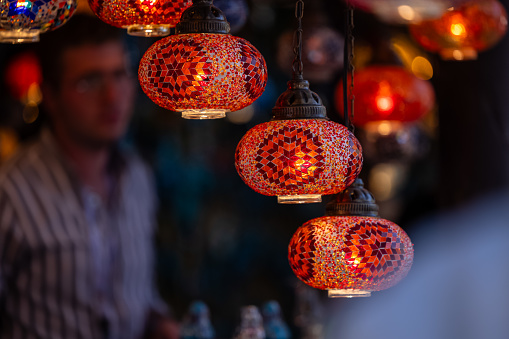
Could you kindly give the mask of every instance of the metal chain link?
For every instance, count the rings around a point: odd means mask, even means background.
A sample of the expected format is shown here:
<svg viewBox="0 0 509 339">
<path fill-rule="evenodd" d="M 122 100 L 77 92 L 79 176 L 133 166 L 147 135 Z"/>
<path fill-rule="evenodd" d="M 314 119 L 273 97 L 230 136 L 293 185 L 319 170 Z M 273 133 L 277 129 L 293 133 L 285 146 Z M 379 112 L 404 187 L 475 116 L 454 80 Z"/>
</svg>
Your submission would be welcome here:
<svg viewBox="0 0 509 339">
<path fill-rule="evenodd" d="M 302 50 L 302 42 L 303 38 L 302 37 L 303 31 L 302 24 L 302 20 L 304 12 L 304 0 L 297 0 L 295 10 L 295 15 L 297 19 L 298 23 L 298 27 L 294 34 L 294 53 L 295 57 L 292 65 L 293 73 L 294 78 L 303 79 L 303 73 Z"/>
<path fill-rule="evenodd" d="M 354 8 L 349 0 L 348 2 L 348 13 L 349 23 L 347 29 L 347 36 L 349 47 L 349 52 L 348 63 L 347 67 L 351 77 L 351 81 L 349 90 L 350 112 L 350 121 L 353 121 L 354 117 L 354 104 L 355 100 L 354 89 L 354 77 L 355 67 L 353 63 L 354 56 L 355 39 L 353 35 L 353 30 L 355 26 L 354 23 Z M 352 122 L 351 127 L 351 131 L 354 132 L 355 128 Z"/>
</svg>

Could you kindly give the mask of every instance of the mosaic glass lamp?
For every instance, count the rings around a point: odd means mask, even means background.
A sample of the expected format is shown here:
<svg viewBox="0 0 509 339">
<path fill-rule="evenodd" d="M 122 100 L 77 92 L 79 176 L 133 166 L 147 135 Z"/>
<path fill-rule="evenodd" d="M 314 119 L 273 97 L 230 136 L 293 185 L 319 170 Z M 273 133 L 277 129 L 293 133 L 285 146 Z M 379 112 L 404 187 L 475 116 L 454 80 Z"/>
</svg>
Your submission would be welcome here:
<svg viewBox="0 0 509 339">
<path fill-rule="evenodd" d="M 404 123 L 416 121 L 430 111 L 435 106 L 435 95 L 433 87 L 428 81 L 420 79 L 403 67 L 388 65 L 377 65 L 364 68 L 355 73 L 355 87 L 353 92 L 355 96 L 356 112 L 353 118 L 354 124 L 363 127 L 372 122 L 387 122 Z M 335 100 L 338 111 L 343 112 L 343 85 L 341 81 L 336 89 Z"/>
<path fill-rule="evenodd" d="M 337 194 L 352 183 L 360 172 L 362 165 L 362 150 L 358 141 L 350 130 L 343 125 L 330 121 L 327 116 L 326 109 L 318 95 L 310 90 L 308 81 L 303 79 L 302 42 L 302 21 L 304 2 L 300 0 L 297 3 L 296 12 L 299 24 L 296 34 L 295 58 L 293 64 L 293 79 L 288 82 L 288 89 L 279 97 L 273 110 L 273 117 L 271 121 L 257 125 L 246 133 L 237 146 L 235 157 L 236 170 L 245 183 L 258 193 L 278 197 L 278 202 L 292 204 L 321 202 L 321 195 Z"/>
<path fill-rule="evenodd" d="M 463 5 L 448 11 L 439 19 L 424 21 L 419 24 L 410 26 L 410 31 L 416 41 L 426 49 L 432 52 L 439 53 L 442 58 L 446 60 L 467 60 L 476 59 L 478 52 L 483 51 L 493 46 L 505 35 L 507 28 L 507 14 L 502 4 L 497 0 L 478 0 L 468 2 Z"/>
<path fill-rule="evenodd" d="M 411 267 L 413 259 L 413 245 L 405 232 L 397 225 L 378 216 L 378 208 L 371 193 L 364 188 L 362 180 L 357 179 L 353 185 L 335 197 L 327 206 L 326 216 L 310 220 L 298 229 L 291 240 L 288 249 L 288 256 L 291 268 L 299 279 L 311 287 L 328 291 L 329 297 L 369 297 L 372 291 L 380 291 L 394 286 L 406 276 Z"/>
<path fill-rule="evenodd" d="M 229 25 L 223 13 L 208 0 L 194 0 L 192 6 L 183 13 L 181 22 L 177 26 L 177 34 L 161 39 L 149 48 L 141 60 L 139 70 L 139 78 L 142 89 L 155 103 L 169 110 L 181 112 L 184 119 L 212 119 L 225 117 L 226 112 L 236 111 L 251 105 L 263 92 L 267 82 L 267 73 L 265 60 L 258 50 L 246 40 L 229 34 Z"/>
<path fill-rule="evenodd" d="M 273 110 L 273 120 L 257 125 L 246 133 L 237 146 L 235 163 L 238 173 L 245 183 L 258 193 L 270 196 L 278 196 L 278 203 L 309 203 L 321 201 L 321 195 L 336 194 L 352 183 L 360 172 L 362 165 L 362 149 L 356 138 L 346 127 L 327 118 L 326 110 L 317 94 L 311 91 L 307 80 L 295 79 L 288 83 L 288 90 L 279 97 Z"/>
<path fill-rule="evenodd" d="M 88 0 L 91 9 L 101 20 L 113 26 L 121 28 L 126 28 L 129 35 L 151 37 L 164 36 L 170 34 L 170 28 L 175 27 L 179 20 L 184 10 L 192 5 L 192 0 Z"/>
<path fill-rule="evenodd" d="M 0 0 L 0 42 L 5 43 L 20 43 L 35 42 L 39 41 L 39 34 L 58 28 L 66 22 L 73 14 L 77 6 L 76 0 L 46 0 L 30 1 L 32 0 L 20 1 Z"/>
</svg>

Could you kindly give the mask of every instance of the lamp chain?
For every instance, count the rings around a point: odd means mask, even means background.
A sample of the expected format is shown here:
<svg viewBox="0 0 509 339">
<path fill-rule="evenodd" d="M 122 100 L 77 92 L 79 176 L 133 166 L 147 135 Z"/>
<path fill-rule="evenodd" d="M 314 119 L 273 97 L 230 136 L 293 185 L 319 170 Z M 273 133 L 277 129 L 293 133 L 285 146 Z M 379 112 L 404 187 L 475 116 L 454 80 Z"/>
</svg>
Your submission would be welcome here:
<svg viewBox="0 0 509 339">
<path fill-rule="evenodd" d="M 344 109 L 344 125 L 354 133 L 355 128 L 351 122 L 354 117 L 354 103 L 355 99 L 354 90 L 354 76 L 355 68 L 353 64 L 354 52 L 354 38 L 353 34 L 354 24 L 354 9 L 350 1 L 347 1 L 346 17 L 345 24 L 345 35 L 346 33 L 344 52 L 344 66 L 343 87 Z M 350 86 L 348 86 L 348 74 L 350 74 Z M 350 103 L 350 110 L 349 107 L 349 101 Z"/>
<path fill-rule="evenodd" d="M 294 79 L 303 80 L 303 73 L 302 50 L 302 36 L 303 32 L 302 25 L 302 21 L 304 10 L 304 0 L 298 0 L 296 3 L 295 13 L 298 23 L 298 27 L 294 35 L 294 54 L 295 56 L 292 67 L 293 71 L 293 75 Z"/>
</svg>

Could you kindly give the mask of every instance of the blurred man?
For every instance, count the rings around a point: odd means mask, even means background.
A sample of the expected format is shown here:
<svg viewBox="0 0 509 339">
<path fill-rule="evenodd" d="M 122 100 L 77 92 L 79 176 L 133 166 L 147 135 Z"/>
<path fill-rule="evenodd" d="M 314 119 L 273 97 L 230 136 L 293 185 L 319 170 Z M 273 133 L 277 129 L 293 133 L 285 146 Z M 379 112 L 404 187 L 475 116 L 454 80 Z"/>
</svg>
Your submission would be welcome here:
<svg viewBox="0 0 509 339">
<path fill-rule="evenodd" d="M 133 109 L 134 78 L 129 69 L 121 32 L 91 17 L 76 16 L 61 29 L 44 35 L 40 54 L 44 80 L 43 91 L 45 104 L 49 117 L 49 124 L 36 141 L 26 147 L 0 170 L 0 338 L 116 338 L 120 339 L 157 338 L 174 338 L 174 328 L 164 315 L 165 307 L 154 290 L 152 240 L 155 223 L 155 198 L 149 171 L 136 156 L 121 151 L 117 144 L 126 130 Z"/>
</svg>

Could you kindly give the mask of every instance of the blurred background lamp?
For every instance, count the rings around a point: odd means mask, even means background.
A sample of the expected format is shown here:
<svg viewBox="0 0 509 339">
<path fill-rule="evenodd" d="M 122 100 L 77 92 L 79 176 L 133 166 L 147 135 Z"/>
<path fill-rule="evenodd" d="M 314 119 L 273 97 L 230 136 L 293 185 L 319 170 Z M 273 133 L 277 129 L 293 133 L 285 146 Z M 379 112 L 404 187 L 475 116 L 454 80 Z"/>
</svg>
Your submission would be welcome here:
<svg viewBox="0 0 509 339">
<path fill-rule="evenodd" d="M 356 72 L 354 80 L 355 86 L 353 90 L 356 105 L 353 120 L 354 124 L 363 127 L 369 123 L 389 121 L 406 123 L 416 121 L 430 111 L 435 106 L 435 95 L 432 85 L 427 81 L 418 78 L 410 72 L 399 66 L 380 65 L 376 66 L 369 66 Z M 336 106 L 339 112 L 343 113 L 343 85 L 341 81 L 336 90 L 335 96 Z"/>
<path fill-rule="evenodd" d="M 446 60 L 467 60 L 476 59 L 478 53 L 487 49 L 493 46 L 505 35 L 507 28 L 507 14 L 502 4 L 497 0 L 478 0 L 474 1 L 470 1 L 458 7 L 452 8 L 441 17 L 437 19 L 424 21 L 418 24 L 410 25 L 410 31 L 416 41 L 426 49 L 432 52 L 439 53 L 442 58 Z"/>
</svg>

